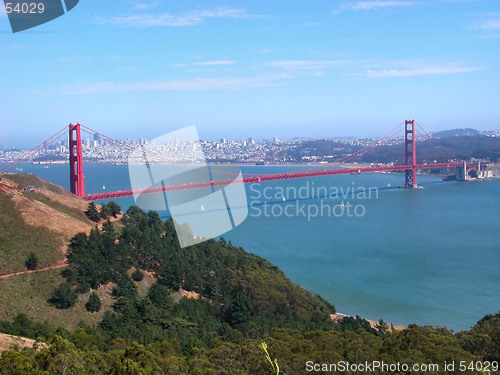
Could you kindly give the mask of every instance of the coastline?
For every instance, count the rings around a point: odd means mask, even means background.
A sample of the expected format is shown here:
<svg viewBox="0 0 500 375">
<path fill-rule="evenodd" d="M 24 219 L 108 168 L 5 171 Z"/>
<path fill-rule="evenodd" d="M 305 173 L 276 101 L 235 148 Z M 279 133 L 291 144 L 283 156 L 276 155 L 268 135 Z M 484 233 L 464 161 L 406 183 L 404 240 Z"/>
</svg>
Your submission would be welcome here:
<svg viewBox="0 0 500 375">
<path fill-rule="evenodd" d="M 330 319 L 336 323 L 337 323 L 344 319 L 349 317 L 354 318 L 353 316 L 348 315 L 340 313 L 336 312 L 338 313 L 332 314 L 330 314 Z M 399 325 L 385 322 L 388 326 L 388 332 L 401 331 L 406 329 L 409 328 L 401 325 Z M 378 330 L 378 328 L 379 322 L 367 319 L 362 318 L 370 323 L 371 328 Z"/>
</svg>

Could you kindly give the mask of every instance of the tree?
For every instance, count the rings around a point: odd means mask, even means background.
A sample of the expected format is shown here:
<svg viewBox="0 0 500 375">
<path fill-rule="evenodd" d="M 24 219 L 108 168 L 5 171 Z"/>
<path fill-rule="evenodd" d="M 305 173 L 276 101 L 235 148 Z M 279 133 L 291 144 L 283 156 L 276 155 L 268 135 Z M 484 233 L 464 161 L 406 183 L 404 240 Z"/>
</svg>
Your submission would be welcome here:
<svg viewBox="0 0 500 375">
<path fill-rule="evenodd" d="M 26 267 L 30 270 L 35 270 L 38 264 L 38 259 L 37 255 L 33 252 L 31 252 L 28 256 L 25 263 Z"/>
<path fill-rule="evenodd" d="M 173 305 L 173 301 L 170 296 L 169 290 L 166 286 L 159 283 L 154 283 L 150 288 L 148 292 L 148 297 L 152 303 L 156 306 L 160 308 L 168 308 Z"/>
<path fill-rule="evenodd" d="M 386 336 L 389 332 L 389 325 L 382 319 L 381 318 L 376 326 L 376 328 L 381 336 Z"/>
<path fill-rule="evenodd" d="M 85 305 L 86 310 L 90 312 L 96 312 L 100 310 L 102 304 L 100 299 L 96 292 L 94 292 L 90 294 L 88 302 Z"/>
<path fill-rule="evenodd" d="M 133 281 L 139 282 L 143 279 L 144 275 L 144 273 L 138 268 L 136 268 L 136 269 L 132 274 L 131 276 Z"/>
<path fill-rule="evenodd" d="M 106 219 L 110 216 L 111 216 L 110 209 L 108 205 L 107 204 L 103 204 L 101 207 L 100 216 L 101 218 Z"/>
<path fill-rule="evenodd" d="M 97 222 L 100 220 L 101 216 L 99 212 L 95 203 L 94 202 L 90 202 L 86 211 L 85 212 L 86 216 L 92 221 Z"/>
<path fill-rule="evenodd" d="M 108 207 L 110 215 L 112 215 L 115 219 L 117 216 L 117 215 L 121 213 L 121 208 L 118 204 L 113 201 L 112 201 L 108 203 Z"/>
<path fill-rule="evenodd" d="M 63 309 L 67 309 L 71 307 L 76 303 L 77 297 L 76 293 L 69 282 L 63 282 L 55 289 L 49 302 L 53 304 L 56 308 Z"/>
</svg>

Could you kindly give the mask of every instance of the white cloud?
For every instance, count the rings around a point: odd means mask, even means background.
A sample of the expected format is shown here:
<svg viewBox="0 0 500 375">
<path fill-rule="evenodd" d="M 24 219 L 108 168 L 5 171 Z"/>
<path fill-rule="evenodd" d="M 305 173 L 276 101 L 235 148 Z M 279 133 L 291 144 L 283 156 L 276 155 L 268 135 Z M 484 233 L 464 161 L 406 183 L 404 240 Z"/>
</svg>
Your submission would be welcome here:
<svg viewBox="0 0 500 375">
<path fill-rule="evenodd" d="M 79 57 L 71 56 L 67 56 L 69 57 L 64 57 L 60 59 L 60 62 L 65 63 L 69 63 L 73 64 L 79 62 L 89 62 L 97 60 L 93 57 L 89 56 L 77 56 Z"/>
<path fill-rule="evenodd" d="M 411 6 L 418 4 L 420 2 L 412 1 L 404 1 L 400 0 L 396 1 L 390 0 L 373 0 L 371 1 L 358 1 L 346 3 L 342 3 L 339 7 L 335 13 L 345 10 L 363 11 L 366 10 L 382 9 L 402 7 Z"/>
<path fill-rule="evenodd" d="M 492 18 L 483 20 L 476 23 L 472 26 L 472 29 L 475 29 L 487 31 L 500 31 L 500 17 L 496 18 Z"/>
<path fill-rule="evenodd" d="M 212 61 L 206 61 L 198 62 L 190 64 L 184 63 L 177 63 L 170 65 L 170 67 L 175 68 L 180 68 L 192 66 L 209 66 L 226 65 L 230 65 L 235 63 L 234 61 L 230 60 L 214 60 Z"/>
<path fill-rule="evenodd" d="M 215 60 L 217 61 L 213 61 L 199 62 L 192 64 L 195 65 L 202 66 L 221 65 L 228 65 L 233 64 L 236 62 L 229 60 Z"/>
<path fill-rule="evenodd" d="M 273 66 L 280 67 L 291 70 L 313 70 L 330 68 L 344 65 L 348 62 L 344 60 L 282 60 L 268 63 L 269 66 Z"/>
<path fill-rule="evenodd" d="M 94 22 L 98 24 L 110 24 L 128 27 L 156 27 L 165 26 L 176 27 L 197 25 L 203 23 L 206 19 L 217 18 L 246 19 L 250 19 L 258 16 L 249 15 L 245 10 L 241 9 L 220 8 L 215 10 L 199 11 L 177 15 L 168 13 L 152 14 L 136 14 L 124 16 L 117 16 L 109 18 L 98 17 L 94 18 Z"/>
<path fill-rule="evenodd" d="M 133 4 L 133 9 L 136 10 L 141 10 L 152 9 L 158 6 L 160 4 L 156 1 L 144 2 L 138 1 Z"/>
<path fill-rule="evenodd" d="M 379 70 L 368 70 L 363 73 L 356 73 L 353 75 L 369 77 L 371 78 L 388 77 L 408 77 L 428 75 L 432 75 L 455 74 L 471 72 L 480 70 L 480 67 L 469 67 L 447 66 L 430 66 L 428 67 L 423 67 L 411 69 L 401 69 Z"/>
<path fill-rule="evenodd" d="M 249 78 L 245 77 L 225 78 L 200 78 L 189 80 L 166 80 L 134 82 L 116 82 L 106 81 L 87 83 L 78 83 L 70 85 L 65 85 L 56 90 L 38 91 L 37 94 L 56 94 L 71 95 L 94 94 L 106 94 L 128 92 L 176 91 L 199 90 L 236 90 L 250 88 L 268 87 L 277 85 L 278 79 L 288 78 L 283 76 L 271 76 L 267 77 L 253 77 Z"/>
</svg>

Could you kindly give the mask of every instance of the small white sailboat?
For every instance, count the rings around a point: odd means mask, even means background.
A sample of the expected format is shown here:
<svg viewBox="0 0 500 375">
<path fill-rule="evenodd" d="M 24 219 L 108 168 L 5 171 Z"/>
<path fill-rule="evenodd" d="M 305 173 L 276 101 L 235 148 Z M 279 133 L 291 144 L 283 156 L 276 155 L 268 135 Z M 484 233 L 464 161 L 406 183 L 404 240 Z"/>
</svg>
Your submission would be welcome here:
<svg viewBox="0 0 500 375">
<path fill-rule="evenodd" d="M 342 201 L 341 206 L 341 207 L 345 207 L 344 201 Z"/>
<path fill-rule="evenodd" d="M 105 185 L 103 185 L 102 188 L 104 191 L 106 189 Z"/>
<path fill-rule="evenodd" d="M 205 209 L 204 205 L 203 206 L 202 204 L 200 209 L 203 213 L 205 210 Z"/>
<path fill-rule="evenodd" d="M 389 183 L 388 182 L 387 187 L 391 187 L 391 184 Z"/>
<path fill-rule="evenodd" d="M 286 200 L 286 199 L 283 195 L 282 197 L 282 202 L 285 202 Z"/>
</svg>

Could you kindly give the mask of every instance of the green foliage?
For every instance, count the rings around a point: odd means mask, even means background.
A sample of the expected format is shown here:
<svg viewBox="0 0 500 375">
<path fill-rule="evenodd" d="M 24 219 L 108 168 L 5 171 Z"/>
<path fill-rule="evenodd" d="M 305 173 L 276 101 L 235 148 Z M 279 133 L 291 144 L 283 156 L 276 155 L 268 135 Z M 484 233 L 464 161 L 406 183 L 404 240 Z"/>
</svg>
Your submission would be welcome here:
<svg viewBox="0 0 500 375">
<path fill-rule="evenodd" d="M 100 213 L 100 218 L 107 219 L 111 216 L 111 214 L 109 208 L 107 204 L 103 204 L 101 207 Z"/>
<path fill-rule="evenodd" d="M 76 303 L 77 297 L 76 293 L 69 282 L 63 282 L 55 289 L 49 302 L 53 304 L 56 307 L 62 309 L 67 309 L 71 307 Z"/>
<path fill-rule="evenodd" d="M 280 370 L 277 359 L 272 360 L 267 348 L 267 344 L 266 342 L 262 342 L 260 345 L 265 354 L 266 359 L 270 364 L 274 373 L 276 373 L 276 375 L 279 375 L 280 371 Z"/>
<path fill-rule="evenodd" d="M 51 328 L 46 332 L 36 331 L 37 324 L 23 316 L 18 316 L 13 323 L 0 322 L 0 328 L 10 327 L 12 334 L 22 334 L 26 336 L 41 335 L 47 338 L 48 347 L 35 351 L 31 349 L 4 351 L 0 356 L 0 374 L 44 374 L 48 373 L 89 374 L 237 374 L 245 375 L 266 374 L 292 374 L 303 373 L 306 362 L 321 363 L 337 363 L 342 361 L 354 364 L 376 361 L 411 364 L 420 363 L 447 363 L 464 361 L 468 363 L 487 360 L 486 358 L 466 351 L 461 346 L 462 338 L 479 329 L 493 329 L 485 335 L 493 341 L 498 339 L 497 331 L 500 326 L 497 316 L 487 316 L 470 331 L 455 334 L 444 328 L 421 327 L 414 325 L 402 331 L 389 333 L 384 337 L 374 335 L 362 330 L 300 332 L 296 330 L 284 329 L 277 330 L 272 335 L 256 340 L 239 338 L 238 343 L 216 340 L 208 347 L 192 345 L 189 351 L 182 350 L 182 342 L 196 342 L 195 336 L 184 336 L 181 343 L 178 339 L 159 339 L 149 344 L 128 343 L 119 336 L 115 336 L 106 346 L 102 347 L 99 332 L 88 328 L 78 328 L 69 334 L 62 332 L 66 337 L 54 336 Z M 188 327 L 196 328 L 186 320 L 177 318 L 165 322 L 165 326 Z M 379 369 L 369 373 L 380 375 L 388 373 Z M 108 324 L 112 324 L 112 316 L 120 313 L 107 314 Z M 141 330 L 132 332 L 141 340 Z M 467 371 L 468 374 L 481 374 L 475 371 Z M 487 348 L 477 345 L 479 351 Z"/>
<path fill-rule="evenodd" d="M 121 212 L 121 207 L 116 203 L 112 201 L 107 204 L 103 204 L 101 207 L 101 210 L 99 214 L 101 219 L 102 218 L 106 219 L 108 218 L 112 216 L 112 217 L 116 218 L 118 214 L 122 213 Z"/>
<path fill-rule="evenodd" d="M 487 361 L 500 361 L 500 312 L 494 315 L 488 315 L 482 318 L 470 331 L 458 333 L 459 342 L 462 348 L 482 358 Z"/>
<path fill-rule="evenodd" d="M 303 329 L 329 329 L 334 326 L 328 315 L 336 311 L 331 304 L 294 284 L 275 266 L 255 255 L 247 253 L 223 240 L 217 241 L 212 240 L 189 248 L 180 248 L 172 219 L 163 222 L 156 212 L 145 213 L 136 207 L 130 207 L 123 229 L 118 233 L 109 221 L 103 224 L 102 231 L 95 227 L 89 235 L 79 234 L 72 238 L 67 254 L 69 266 L 68 278 L 82 292 L 108 282 L 114 282 L 113 296 L 117 299 L 114 308 L 117 314 L 106 317 L 101 326 L 108 334 L 128 338 L 137 338 L 138 342 L 146 344 L 154 337 L 163 339 L 176 338 L 183 342 L 185 351 L 196 345 L 203 347 L 209 345 L 217 335 L 230 340 L 241 334 L 250 337 L 258 337 L 280 327 Z M 149 291 L 146 299 L 139 298 L 136 287 L 127 274 L 132 265 L 155 274 L 160 281 L 153 285 Z M 199 293 L 199 300 L 181 301 L 173 308 L 170 292 L 181 289 Z M 140 277 L 139 270 L 131 276 L 137 281 Z"/>
<path fill-rule="evenodd" d="M 96 222 L 100 221 L 101 215 L 98 210 L 96 204 L 93 202 L 89 202 L 89 204 L 87 210 L 85 211 L 85 215 L 87 216 L 89 220 Z"/>
<path fill-rule="evenodd" d="M 70 279 L 78 284 L 78 290 L 82 292 L 86 291 L 90 288 L 96 289 L 101 284 L 109 280 L 110 274 L 110 270 L 104 254 L 103 244 L 101 232 L 96 228 L 91 230 L 89 237 L 85 233 L 80 233 L 73 237 L 68 248 L 67 256 L 71 278 Z M 105 249 L 109 252 L 111 249 Z"/>
<path fill-rule="evenodd" d="M 151 286 L 148 292 L 148 298 L 156 307 L 161 308 L 169 308 L 173 307 L 173 301 L 170 295 L 168 288 L 160 283 L 156 283 Z"/>
<path fill-rule="evenodd" d="M 425 361 L 428 363 L 438 363 L 467 361 L 468 362 L 477 360 L 477 357 L 461 348 L 459 341 L 448 329 L 444 328 L 421 327 L 414 325 L 410 325 L 408 329 L 395 332 L 387 336 L 383 343 L 381 350 L 389 355 L 397 361 L 405 361 L 408 363 L 417 363 Z"/>
<path fill-rule="evenodd" d="M 79 324 L 96 325 L 98 321 L 102 318 L 102 314 L 89 314 L 85 309 L 85 302 L 87 302 L 88 296 L 78 300 L 74 307 L 70 309 L 57 309 L 51 304 L 46 302 L 50 299 L 55 288 L 65 280 L 61 273 L 61 269 L 54 269 L 41 272 L 28 273 L 14 277 L 0 279 L 0 299 L 1 303 L 0 314 L 0 320 L 11 320 L 20 312 L 25 314 L 42 322 L 48 323 L 55 327 L 60 326 L 70 330 L 76 328 Z M 109 304 L 103 304 L 104 308 L 109 309 Z"/>
<path fill-rule="evenodd" d="M 307 360 L 335 362 L 342 360 L 354 363 L 383 359 L 387 362 L 436 362 L 493 358 L 497 355 L 497 340 L 500 324 L 498 316 L 484 318 L 470 332 L 453 335 L 449 330 L 413 326 L 401 332 L 389 333 L 386 324 L 381 320 L 378 325 L 378 331 L 371 328 L 369 322 L 359 317 L 343 319 L 339 324 L 333 324 L 328 315 L 336 311 L 331 304 L 295 285 L 275 266 L 255 255 L 247 253 L 222 239 L 209 241 L 187 248 L 180 249 L 172 220 L 162 221 L 156 212 L 145 213 L 136 207 L 130 207 L 120 233 L 108 220 L 101 230 L 95 228 L 87 235 L 82 233 L 73 237 L 67 253 L 69 266 L 66 274 L 68 282 L 61 284 L 54 292 L 51 302 L 67 309 L 76 299 L 71 282 L 82 292 L 109 282 L 115 283 L 113 294 L 115 301 L 112 311 L 107 311 L 97 327 L 83 327 L 71 332 L 56 330 L 61 337 L 53 337 L 54 329 L 36 327 L 25 317 L 19 317 L 12 323 L 0 322 L 0 330 L 30 335 L 39 334 L 50 339 L 50 347 L 41 351 L 34 363 L 21 358 L 8 357 L 9 366 L 18 361 L 20 366 L 33 366 L 39 371 L 57 372 L 64 357 L 68 372 L 89 373 L 142 373 L 161 374 L 216 373 L 220 369 L 239 374 L 298 373 Z M 136 267 L 134 280 L 141 269 L 156 275 L 157 280 L 149 289 L 146 295 L 137 293 L 136 286 L 127 272 L 132 266 Z M 94 312 L 94 303 L 100 302 L 96 293 L 92 293 L 85 307 Z M 196 299 L 180 298 L 181 289 L 196 292 Z M 267 344 L 265 348 L 260 345 L 264 339 Z"/>
<path fill-rule="evenodd" d="M 377 330 L 379 335 L 384 336 L 385 336 L 388 334 L 389 330 L 389 325 L 382 319 L 380 319 L 376 327 Z"/>
<path fill-rule="evenodd" d="M 378 334 L 377 330 L 373 329 L 368 321 L 358 316 L 354 317 L 346 317 L 341 320 L 337 325 L 336 329 L 340 331 L 352 331 L 363 330 L 369 333 L 374 334 Z"/>
<path fill-rule="evenodd" d="M 88 302 L 85 305 L 86 310 L 90 312 L 96 312 L 100 310 L 101 306 L 101 301 L 99 297 L 96 292 L 94 292 L 90 294 Z"/>
<path fill-rule="evenodd" d="M 111 215 L 115 218 L 117 217 L 117 215 L 121 213 L 121 208 L 116 202 L 112 201 L 108 203 L 108 208 Z"/>
<path fill-rule="evenodd" d="M 133 281 L 138 282 L 142 281 L 144 277 L 144 273 L 138 268 L 136 268 L 134 272 L 133 272 L 131 276 Z"/>
<path fill-rule="evenodd" d="M 29 317 L 21 313 L 14 317 L 13 322 L 4 321 L 0 321 L 0 332 L 1 332 L 13 335 L 26 337 L 35 339 L 39 337 L 46 337 L 54 332 L 54 329 L 46 323 L 33 322 Z"/>
<path fill-rule="evenodd" d="M 33 252 L 31 252 L 28 256 L 26 260 L 25 264 L 28 270 L 35 270 L 37 267 L 38 263 L 38 259 L 37 255 Z"/>
</svg>

